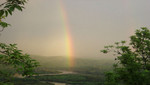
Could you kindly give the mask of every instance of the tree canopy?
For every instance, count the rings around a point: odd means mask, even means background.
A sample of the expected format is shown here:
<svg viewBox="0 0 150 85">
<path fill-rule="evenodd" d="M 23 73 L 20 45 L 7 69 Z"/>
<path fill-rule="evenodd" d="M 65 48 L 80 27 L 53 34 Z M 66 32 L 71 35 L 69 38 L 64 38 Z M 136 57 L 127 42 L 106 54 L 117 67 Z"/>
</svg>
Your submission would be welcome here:
<svg viewBox="0 0 150 85">
<path fill-rule="evenodd" d="M 140 29 L 136 30 L 135 35 L 134 35 L 130 37 L 130 43 L 128 44 L 127 45 L 126 41 L 116 42 L 115 45 L 111 45 L 103 47 L 106 49 L 100 51 L 104 53 L 113 52 L 115 56 L 118 56 L 115 58 L 116 62 L 114 65 L 114 68 L 112 72 L 110 72 L 106 73 L 106 80 L 105 85 L 149 85 L 150 83 L 149 78 L 150 80 L 150 30 L 148 28 L 144 27 L 143 27 Z"/>
</svg>

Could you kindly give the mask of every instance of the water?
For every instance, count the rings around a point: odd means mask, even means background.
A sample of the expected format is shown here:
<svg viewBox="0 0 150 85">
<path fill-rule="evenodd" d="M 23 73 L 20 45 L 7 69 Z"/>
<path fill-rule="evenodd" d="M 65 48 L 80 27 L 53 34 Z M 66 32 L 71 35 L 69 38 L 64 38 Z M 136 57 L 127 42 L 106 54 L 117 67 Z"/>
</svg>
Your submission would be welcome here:
<svg viewBox="0 0 150 85">
<path fill-rule="evenodd" d="M 61 73 L 55 74 L 43 74 L 40 76 L 47 75 L 57 75 L 70 74 L 78 74 L 76 72 L 70 71 L 61 71 Z M 68 85 L 70 84 L 56 82 L 49 82 L 52 83 L 55 85 Z"/>
<path fill-rule="evenodd" d="M 39 76 L 50 75 L 57 75 L 70 74 L 78 74 L 76 72 L 70 71 L 61 71 L 61 73 L 55 74 L 39 74 Z M 68 85 L 70 84 L 56 82 L 49 82 L 52 83 L 55 85 Z M 25 78 L 23 76 L 19 74 L 15 74 L 14 77 L 21 78 Z"/>
<path fill-rule="evenodd" d="M 70 71 L 59 71 L 62 73 L 52 74 L 39 74 L 40 76 L 49 75 L 57 75 L 70 74 L 78 74 L 76 72 Z"/>
<path fill-rule="evenodd" d="M 67 85 L 65 83 L 61 83 L 55 82 L 49 82 L 54 84 L 57 85 Z"/>
</svg>

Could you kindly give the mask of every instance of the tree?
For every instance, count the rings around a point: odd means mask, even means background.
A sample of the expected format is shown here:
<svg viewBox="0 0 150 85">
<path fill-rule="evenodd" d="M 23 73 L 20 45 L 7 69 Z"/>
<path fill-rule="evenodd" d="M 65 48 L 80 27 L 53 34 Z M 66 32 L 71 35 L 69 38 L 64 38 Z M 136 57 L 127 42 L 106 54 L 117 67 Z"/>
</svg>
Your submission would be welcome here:
<svg viewBox="0 0 150 85">
<path fill-rule="evenodd" d="M 142 29 L 136 30 L 135 35 L 134 35 L 130 37 L 130 42 L 128 46 L 126 43 L 126 41 L 116 42 L 115 45 L 106 46 L 104 47 L 105 49 L 100 51 L 104 53 L 113 52 L 115 56 L 118 56 L 115 58 L 116 62 L 113 66 L 114 68 L 112 72 L 110 72 L 106 73 L 106 78 L 105 85 L 149 85 L 150 83 L 149 78 L 150 80 L 150 30 L 148 28 L 144 27 L 140 28 Z"/>
<path fill-rule="evenodd" d="M 34 69 L 35 68 L 40 65 L 39 64 L 36 60 L 31 59 L 28 54 L 23 54 L 21 50 L 19 50 L 16 46 L 16 44 L 10 44 L 8 45 L 4 43 L 0 43 L 0 63 L 1 65 L 10 66 L 15 69 L 15 71 L 23 76 L 27 76 L 25 77 L 31 76 L 35 74 Z M 2 29 L 1 28 L 1 33 L 4 29 L 4 28 L 8 27 L 10 24 L 9 25 L 6 21 L 5 23 L 4 20 L 8 15 L 12 15 L 15 9 L 20 10 L 18 11 L 22 11 L 24 7 L 24 4 L 28 1 L 26 0 L 5 0 L 7 1 L 1 4 L 0 5 L 1 9 L 0 10 L 0 25 Z M 5 85 L 8 85 L 8 81 L 13 75 L 12 73 L 8 73 L 1 70 L 0 71 L 0 77 L 3 77 L 3 80 L 0 81 L 0 85 L 5 83 Z"/>
</svg>

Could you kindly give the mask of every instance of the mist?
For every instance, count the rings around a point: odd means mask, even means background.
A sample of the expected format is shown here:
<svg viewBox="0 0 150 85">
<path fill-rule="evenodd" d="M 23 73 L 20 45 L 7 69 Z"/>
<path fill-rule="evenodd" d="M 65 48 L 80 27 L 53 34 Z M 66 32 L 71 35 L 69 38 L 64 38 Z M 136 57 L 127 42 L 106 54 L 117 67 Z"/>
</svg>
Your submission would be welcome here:
<svg viewBox="0 0 150 85">
<path fill-rule="evenodd" d="M 101 57 L 106 55 L 101 55 L 100 50 L 106 45 L 112 44 L 117 41 L 125 40 L 129 40 L 129 36 L 133 34 L 135 30 L 141 27 L 150 27 L 149 23 L 150 21 L 149 15 L 150 15 L 149 5 L 150 1 L 148 0 L 112 0 L 113 1 L 107 0 L 62 0 L 67 16 L 70 29 L 71 36 L 73 48 L 74 56 L 79 57 Z M 65 32 L 66 32 L 63 27 L 61 12 L 60 0 L 30 0 L 26 5 L 23 12 L 15 11 L 14 15 L 7 17 L 6 21 L 12 25 L 5 29 L 1 34 L 0 38 L 1 42 L 8 43 L 17 43 L 19 49 L 21 49 L 26 53 L 35 55 L 48 56 L 66 56 L 66 46 L 65 37 L 66 39 Z"/>
</svg>

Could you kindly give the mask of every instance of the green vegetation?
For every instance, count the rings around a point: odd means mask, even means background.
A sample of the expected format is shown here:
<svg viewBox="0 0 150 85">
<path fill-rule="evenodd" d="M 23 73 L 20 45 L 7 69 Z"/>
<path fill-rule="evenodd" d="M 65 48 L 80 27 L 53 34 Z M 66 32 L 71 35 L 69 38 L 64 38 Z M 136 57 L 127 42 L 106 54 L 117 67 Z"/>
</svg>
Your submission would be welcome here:
<svg viewBox="0 0 150 85">
<path fill-rule="evenodd" d="M 10 81 L 12 82 L 16 85 L 54 85 L 50 82 L 58 82 L 65 83 L 69 85 L 102 85 L 103 83 L 103 79 L 100 79 L 100 77 L 98 77 L 90 75 L 74 74 L 66 74 L 62 75 L 52 75 L 48 76 L 50 75 L 40 76 L 35 76 L 27 78 L 14 78 Z M 1 79 L 3 79 L 2 77 Z"/>
<path fill-rule="evenodd" d="M 104 72 L 105 72 L 112 69 L 112 67 L 111 67 L 113 59 L 109 59 L 93 58 L 77 58 L 76 61 L 77 64 L 71 70 L 69 69 L 67 64 L 63 63 L 65 60 L 67 61 L 66 57 L 50 57 L 39 56 L 35 57 L 31 57 L 39 61 L 41 65 L 37 68 L 36 69 L 36 73 L 39 73 L 39 76 L 30 77 L 26 78 L 20 78 L 21 75 L 16 75 L 17 78 L 13 78 L 9 81 L 12 82 L 16 85 L 53 85 L 48 82 L 57 82 L 66 83 L 70 85 L 103 85 L 104 79 Z M 16 71 L 11 68 L 13 67 L 6 67 L 2 65 L 0 68 L 2 68 L 6 71 L 13 72 L 13 75 L 15 72 Z M 73 72 L 76 74 L 58 74 L 61 73 L 64 71 L 65 72 Z M 42 77 L 42 74 L 46 74 L 44 75 Z M 2 77 L 1 79 L 3 79 Z"/>
<path fill-rule="evenodd" d="M 53 85 L 49 82 L 58 82 L 65 83 L 71 85 L 102 85 L 103 83 L 103 81 L 98 77 L 86 75 L 76 74 L 66 74 L 64 75 L 55 75 L 47 76 L 49 75 L 45 76 L 36 76 L 28 78 L 17 78 L 13 79 L 13 80 L 12 82 L 16 85 L 27 85 L 25 84 L 30 85 L 43 85 L 41 84 L 46 85 Z"/>
<path fill-rule="evenodd" d="M 102 84 L 102 80 L 98 77 L 92 76 L 83 75 L 77 74 L 67 74 L 63 75 L 58 75 L 44 76 L 37 76 L 33 78 L 43 81 L 59 82 L 65 83 L 73 85 L 98 85 Z"/>
<path fill-rule="evenodd" d="M 53 85 L 48 82 L 57 82 L 66 83 L 70 85 L 103 85 L 104 79 L 104 72 L 108 71 L 109 70 L 113 68 L 111 66 L 112 64 L 113 63 L 111 59 L 102 59 L 102 60 L 98 58 L 77 58 L 76 62 L 78 62 L 78 64 L 74 66 L 75 67 L 71 70 L 66 67 L 68 66 L 61 65 L 63 61 L 61 63 L 60 60 L 65 60 L 65 57 L 56 57 L 55 61 L 54 58 L 54 57 L 42 57 L 37 56 L 39 57 L 34 57 L 35 60 L 41 59 L 39 61 L 42 65 L 36 69 L 36 73 L 37 71 L 39 74 L 39 76 L 35 76 L 26 78 L 19 78 L 19 75 L 18 78 L 12 78 L 10 81 L 14 83 L 16 85 L 49 85 Z M 75 72 L 75 74 L 58 74 L 64 71 Z M 11 72 L 16 72 L 10 67 L 8 68 L 11 70 L 8 70 Z M 59 67 L 55 67 L 58 63 Z M 8 71 L 7 69 L 9 69 L 5 67 L 6 68 L 5 71 Z M 47 74 L 42 76 L 41 74 Z M 107 63 L 107 62 L 111 62 L 112 63 Z M 104 65 L 107 64 L 107 67 Z M 47 75 L 49 74 L 53 74 L 51 75 Z M 59 58 L 58 60 L 56 59 Z M 46 63 L 45 65 L 43 64 Z M 45 61 L 46 60 L 48 61 Z M 92 64 L 89 64 L 90 63 Z"/>
<path fill-rule="evenodd" d="M 43 82 L 33 78 L 12 78 L 11 80 L 11 84 L 10 85 L 54 85 L 54 84 L 47 82 Z M 9 84 L 4 83 L 6 84 L 4 84 L 0 83 L 0 85 L 9 85 Z M 0 81 L 1 80 L 4 78 L 0 77 Z M 7 83 L 9 83 L 8 81 Z"/>
<path fill-rule="evenodd" d="M 146 29 L 148 28 L 143 27 L 142 29 L 136 30 L 135 35 L 131 36 L 130 39 L 130 43 L 129 45 L 125 45 L 126 42 L 124 41 L 118 42 L 114 44 L 116 45 L 105 46 L 105 50 L 102 50 L 103 53 L 114 52 L 117 57 L 116 58 L 117 63 L 115 65 L 114 63 L 114 68 L 112 72 L 108 72 L 106 75 L 106 80 L 105 85 L 149 85 L 150 83 L 149 78 L 150 80 L 150 30 Z"/>
</svg>

